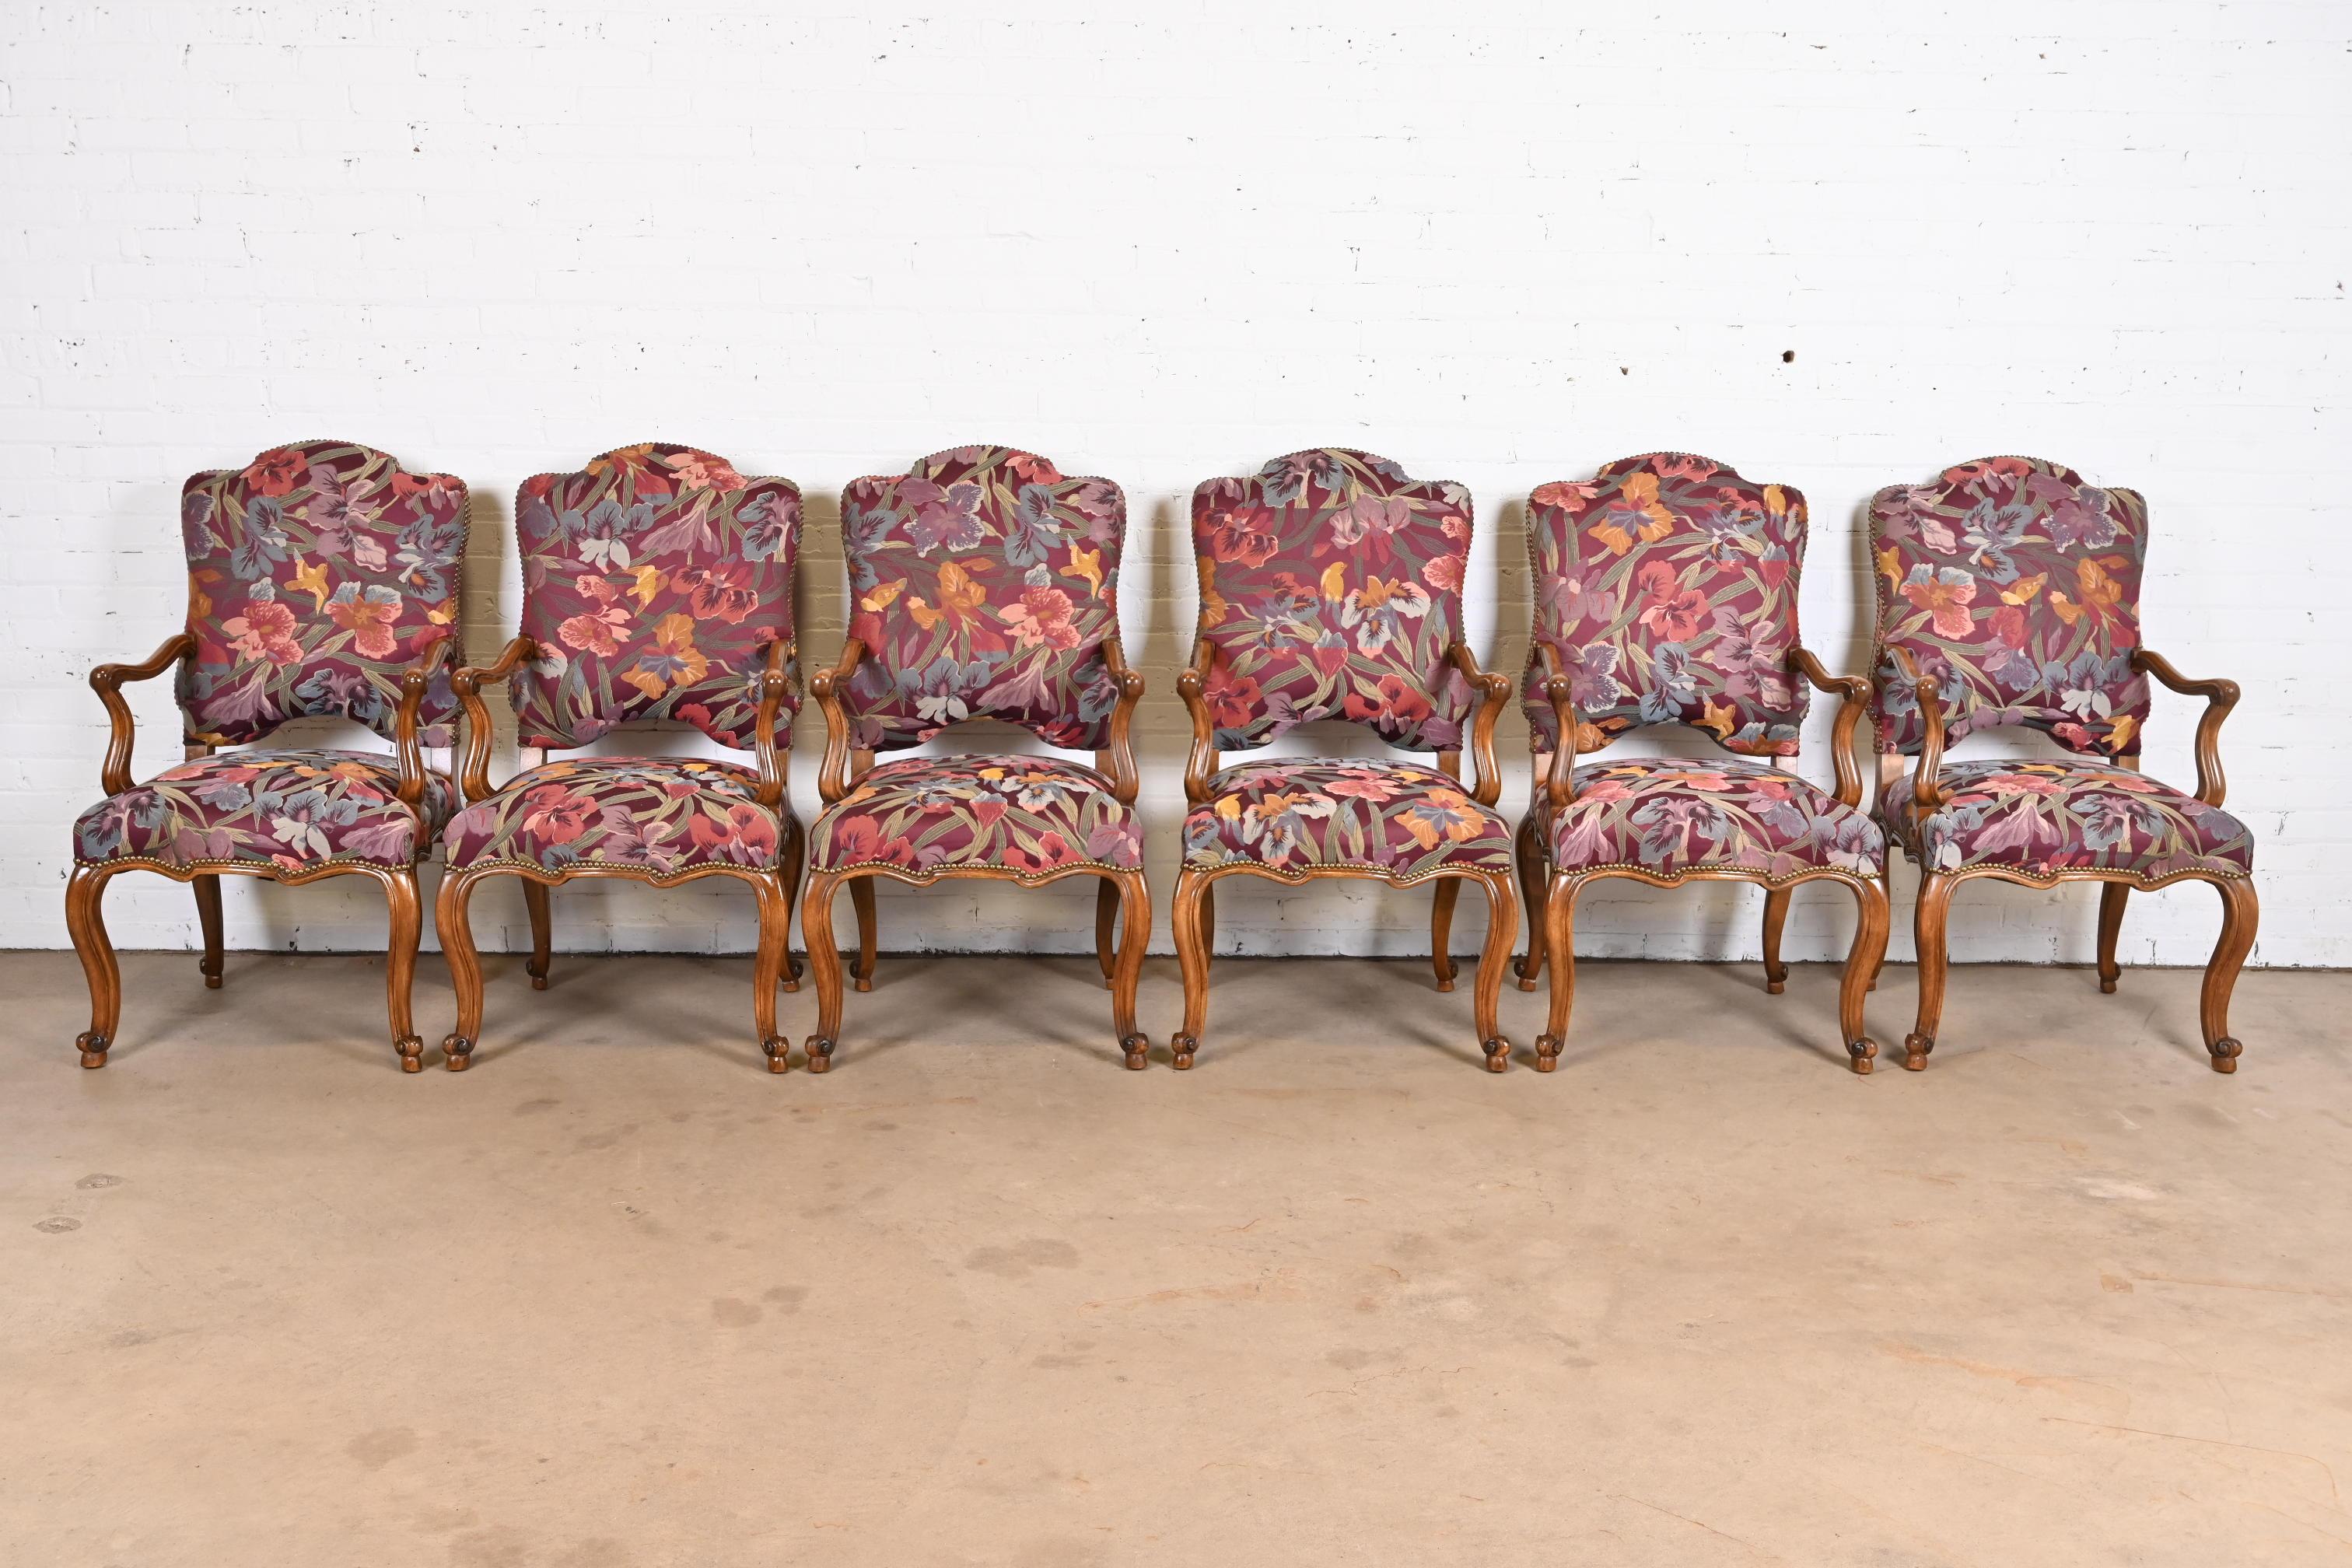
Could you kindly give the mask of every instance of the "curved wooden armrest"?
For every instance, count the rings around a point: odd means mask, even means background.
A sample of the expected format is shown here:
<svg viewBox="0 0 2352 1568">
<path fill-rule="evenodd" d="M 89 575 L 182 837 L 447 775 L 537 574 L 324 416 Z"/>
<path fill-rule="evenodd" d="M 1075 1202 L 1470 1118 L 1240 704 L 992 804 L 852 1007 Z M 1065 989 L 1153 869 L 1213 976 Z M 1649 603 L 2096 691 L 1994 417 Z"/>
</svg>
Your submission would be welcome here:
<svg viewBox="0 0 2352 1568">
<path fill-rule="evenodd" d="M 427 782 L 418 734 L 421 707 L 435 674 L 451 659 L 457 647 L 454 635 L 436 639 L 401 676 L 402 698 L 396 713 L 395 740 L 399 799 L 415 810 L 423 806 Z"/>
<path fill-rule="evenodd" d="M 110 731 L 108 749 L 101 765 L 101 788 L 111 796 L 131 788 L 130 765 L 135 737 L 135 721 L 119 689 L 123 684 L 152 679 L 193 655 L 197 646 L 194 637 L 184 630 L 170 637 L 146 659 L 135 665 L 102 664 L 93 668 L 88 680 L 102 702 L 110 717 Z"/>
<path fill-rule="evenodd" d="M 826 721 L 827 740 L 819 776 L 820 795 L 828 805 L 847 793 L 847 772 L 851 739 L 848 719 L 840 699 L 839 686 L 849 679 L 869 652 L 862 641 L 853 637 L 845 644 L 840 659 L 834 667 L 817 671 L 810 679 L 809 689 L 818 701 Z"/>
<path fill-rule="evenodd" d="M 759 680 L 760 697 L 755 719 L 754 747 L 759 776 L 754 798 L 772 811 L 782 805 L 786 786 L 786 767 L 777 742 L 777 728 L 784 698 L 790 693 L 792 682 L 785 669 L 796 648 L 780 637 L 767 644 L 765 665 Z"/>
<path fill-rule="evenodd" d="M 2242 694 L 2237 682 L 2224 679 L 2192 680 L 2183 676 L 2167 658 L 2143 647 L 2135 650 L 2130 660 L 2134 669 L 2149 675 L 2175 693 L 2206 697 L 2209 705 L 2200 720 L 2195 740 L 2198 777 L 2197 799 L 2210 805 L 2221 806 L 2226 795 L 2226 782 L 2218 748 L 2220 730 Z"/>
<path fill-rule="evenodd" d="M 467 734 L 459 784 L 463 798 L 468 804 L 491 795 L 488 773 L 492 737 L 490 716 L 479 695 L 480 686 L 508 681 L 536 652 L 536 643 L 529 636 L 518 636 L 507 645 L 495 663 L 488 667 L 462 667 L 452 673 L 450 684 L 464 713 Z"/>
<path fill-rule="evenodd" d="M 1938 776 L 1945 742 L 1945 724 L 1937 681 L 1920 672 L 1915 659 L 1906 648 L 1889 649 L 1905 679 L 1911 684 L 1923 718 L 1924 735 L 1914 776 L 1911 808 L 1915 820 L 1939 808 L 1944 802 Z"/>
<path fill-rule="evenodd" d="M 1130 737 L 1133 714 L 1146 690 L 1146 680 L 1127 661 L 1120 635 L 1115 627 L 1101 644 L 1106 662 L 1117 686 L 1118 697 L 1112 714 L 1108 749 L 1096 754 L 1098 766 L 1108 761 L 1115 797 L 1131 806 L 1139 790 L 1139 773 Z"/>
<path fill-rule="evenodd" d="M 1863 777 L 1854 747 L 1854 735 L 1866 709 L 1871 688 L 1867 679 L 1860 676 L 1833 676 L 1811 651 L 1800 646 L 1791 648 L 1786 658 L 1786 668 L 1803 676 L 1818 691 L 1838 694 L 1843 700 L 1833 725 L 1832 746 L 1836 782 L 1835 797 L 1850 807 L 1860 804 Z"/>
<path fill-rule="evenodd" d="M 1205 677 L 1213 660 L 1213 648 L 1205 637 L 1197 637 L 1192 661 L 1180 676 L 1176 687 L 1193 727 L 1184 777 L 1188 804 L 1194 805 L 1205 804 L 1210 798 L 1209 780 L 1217 768 L 1219 758 L 1214 743 L 1214 722 L 1204 697 Z"/>
<path fill-rule="evenodd" d="M 1448 660 L 1483 697 L 1474 721 L 1470 747 L 1475 770 L 1473 798 L 1482 805 L 1492 805 L 1499 795 L 1502 777 L 1493 744 L 1496 727 L 1510 694 L 1511 683 L 1506 675 L 1483 671 L 1466 643 L 1457 640 L 1447 650 Z"/>
<path fill-rule="evenodd" d="M 1545 803 L 1552 809 L 1565 808 L 1572 797 L 1572 781 L 1580 721 L 1573 703 L 1571 680 L 1560 669 L 1556 650 L 1548 643 L 1539 643 L 1547 671 L 1540 689 L 1553 712 L 1558 736 L 1543 786 Z"/>
</svg>

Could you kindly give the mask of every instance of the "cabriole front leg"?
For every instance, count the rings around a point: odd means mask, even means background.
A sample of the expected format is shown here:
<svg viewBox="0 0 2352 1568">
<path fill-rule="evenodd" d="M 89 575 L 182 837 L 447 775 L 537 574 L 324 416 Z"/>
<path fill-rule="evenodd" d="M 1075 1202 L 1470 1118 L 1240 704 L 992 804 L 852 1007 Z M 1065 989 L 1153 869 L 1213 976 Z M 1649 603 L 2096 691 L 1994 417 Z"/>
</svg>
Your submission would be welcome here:
<svg viewBox="0 0 2352 1568">
<path fill-rule="evenodd" d="M 436 899 L 436 926 L 456 995 L 457 1017 L 456 1032 L 444 1038 L 445 1068 L 453 1073 L 467 1070 L 479 1034 L 483 1016 L 484 989 L 481 967 L 470 927 L 470 900 L 476 885 L 485 874 L 478 870 L 445 870 Z"/>
<path fill-rule="evenodd" d="M 1474 1017 L 1488 1070 L 1498 1074 L 1508 1069 L 1512 1044 L 1499 1030 L 1498 1012 L 1500 993 L 1507 969 L 1510 966 L 1517 934 L 1518 905 L 1514 874 L 1506 870 L 1483 873 L 1479 879 L 1486 893 L 1488 929 L 1479 964 L 1474 1003 Z"/>
<path fill-rule="evenodd" d="M 1959 879 L 1949 873 L 1930 872 L 1922 877 L 1915 910 L 1915 940 L 1918 985 L 1917 1010 L 1914 1031 L 1906 1038 L 1906 1069 L 1922 1071 L 1935 1045 L 1944 998 L 1948 965 L 1947 926 L 1949 906 Z"/>
<path fill-rule="evenodd" d="M 1122 922 L 1111 984 L 1114 1026 L 1118 1037 L 1126 1068 L 1140 1071 L 1148 1063 L 1149 1040 L 1137 1026 L 1137 997 L 1145 949 L 1149 941 L 1151 920 L 1148 891 L 1143 875 L 1139 869 L 1102 880 L 1117 890 Z"/>
<path fill-rule="evenodd" d="M 1555 875 L 1549 879 L 1545 903 L 1544 948 L 1549 959 L 1551 972 L 1545 1033 L 1537 1040 L 1537 1070 L 1549 1073 L 1557 1069 L 1572 1009 L 1575 985 L 1575 959 L 1573 942 L 1574 903 L 1581 881 L 1577 877 Z"/>
<path fill-rule="evenodd" d="M 1209 942 L 1205 927 L 1212 884 L 1188 866 L 1180 871 L 1171 916 L 1172 934 L 1181 969 L 1183 995 L 1183 1019 L 1181 1031 L 1171 1038 L 1171 1064 L 1180 1070 L 1192 1068 L 1204 1026 L 1208 996 Z"/>
<path fill-rule="evenodd" d="M 1890 902 L 1884 878 L 1854 878 L 1851 882 L 1857 904 L 1857 928 L 1840 983 L 1840 1031 L 1854 1073 L 1869 1075 L 1878 1050 L 1877 1044 L 1867 1036 L 1864 1005 L 1885 956 L 1891 928 Z"/>
<path fill-rule="evenodd" d="M 387 950 L 387 1004 L 394 1045 L 403 1073 L 421 1072 L 424 1043 L 415 1030 L 412 1009 L 414 980 L 424 918 L 416 871 L 413 866 L 380 872 L 391 915 Z"/>
<path fill-rule="evenodd" d="M 2217 1072 L 2234 1073 L 2242 1045 L 2228 1033 L 2228 1013 L 2236 981 L 2255 941 L 2259 919 L 2258 900 L 2250 877 L 2230 877 L 2214 881 L 2223 906 L 2223 926 L 2204 977 L 2200 996 L 2200 1026 L 2212 1068 Z"/>
<path fill-rule="evenodd" d="M 771 1073 L 783 1073 L 790 1068 L 790 1041 L 776 1031 L 776 997 L 787 957 L 792 904 L 784 880 L 785 871 L 751 875 L 751 879 L 757 900 L 758 927 L 755 948 L 754 991 L 755 1031 Z"/>
<path fill-rule="evenodd" d="M 843 1005 L 843 967 L 834 934 L 833 904 L 842 877 L 833 872 L 817 872 L 810 878 L 802 911 L 803 931 L 818 1004 L 817 1028 L 805 1043 L 808 1070 L 821 1074 L 829 1070 L 841 1023 Z M 853 895 L 871 879 L 855 877 L 850 880 Z"/>
<path fill-rule="evenodd" d="M 121 997 L 119 967 L 100 909 L 104 889 L 115 872 L 102 868 L 77 865 L 69 879 L 67 893 L 67 915 L 70 938 L 85 971 L 91 999 L 91 1026 L 77 1040 L 81 1066 L 89 1069 L 104 1067 L 118 1026 Z"/>
</svg>

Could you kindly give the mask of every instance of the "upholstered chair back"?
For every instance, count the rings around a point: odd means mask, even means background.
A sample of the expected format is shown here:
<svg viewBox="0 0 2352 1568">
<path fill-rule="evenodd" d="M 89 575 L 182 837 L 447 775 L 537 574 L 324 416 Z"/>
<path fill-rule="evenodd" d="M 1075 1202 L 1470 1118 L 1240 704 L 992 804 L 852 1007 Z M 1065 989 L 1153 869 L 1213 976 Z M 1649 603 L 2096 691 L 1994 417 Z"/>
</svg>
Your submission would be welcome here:
<svg viewBox="0 0 2352 1568">
<path fill-rule="evenodd" d="M 851 579 L 848 631 L 867 654 L 840 691 L 856 747 L 877 751 L 909 748 L 967 719 L 992 719 L 1025 728 L 1050 744 L 1076 751 L 1104 748 L 1118 693 L 1103 645 L 1117 634 L 1117 579 L 1126 523 L 1124 492 L 1105 479 L 1064 476 L 1049 459 L 1013 447 L 972 446 L 937 453 L 917 461 L 905 475 L 861 479 L 841 498 L 844 550 Z"/>
<path fill-rule="evenodd" d="M 2023 457 L 1997 457 L 1956 466 L 1927 484 L 1881 489 L 1870 505 L 1870 530 L 1878 605 L 1875 721 L 1881 752 L 1917 752 L 1924 742 L 1924 725 L 1912 683 L 1901 677 L 1892 655 L 1903 649 L 1938 687 L 1948 742 L 1976 731 L 2020 725 L 2043 731 L 2075 753 L 2137 756 L 2149 705 L 2147 680 L 2131 668 L 2139 639 L 2139 597 L 2146 542 L 2147 504 L 2134 490 L 2100 489 L 2062 465 Z"/>
<path fill-rule="evenodd" d="M 1590 482 L 1544 484 L 1532 493 L 1528 531 L 1535 626 L 1522 694 L 1535 752 L 1549 752 L 1557 745 L 1558 720 L 1541 690 L 1552 657 L 1570 679 L 1580 722 L 1579 754 L 1591 752 L 1643 726 L 1673 723 L 1704 730 L 1732 752 L 1793 756 L 1809 702 L 1808 686 L 1786 668 L 1786 655 L 1799 643 L 1798 597 L 1808 529 L 1805 499 L 1791 487 L 1756 484 L 1707 458 L 1679 453 L 1654 453 L 1611 462 Z"/>
<path fill-rule="evenodd" d="M 657 720 L 688 724 L 738 751 L 752 749 L 762 677 L 772 642 L 784 645 L 791 680 L 784 711 L 796 712 L 800 699 L 794 652 L 793 577 L 802 517 L 800 491 L 787 479 L 744 477 L 722 458 L 691 447 L 654 442 L 605 452 L 577 472 L 533 476 L 517 492 L 516 528 L 524 577 L 520 630 L 537 645 L 534 659 L 517 674 L 511 692 L 522 745 L 567 749 L 586 744 L 625 722 Z M 777 739 L 789 744 L 786 722 Z"/>
<path fill-rule="evenodd" d="M 177 692 L 191 742 L 226 745 L 260 740 L 289 719 L 342 716 L 394 740 L 404 672 L 438 642 L 451 641 L 451 656 L 436 673 L 420 709 L 420 739 L 428 747 L 452 744 L 455 705 L 447 677 L 457 663 L 458 580 L 467 528 L 467 492 L 455 476 L 405 473 L 387 453 L 344 441 L 314 441 L 268 450 L 243 469 L 196 473 L 183 487 L 182 521 L 189 578 L 188 629 L 197 647 L 179 671 Z"/>
<path fill-rule="evenodd" d="M 1200 580 L 1199 636 L 1210 650 L 1203 688 L 1222 752 L 1259 748 L 1301 722 L 1337 718 L 1362 723 L 1403 750 L 1439 752 L 1459 749 L 1474 694 L 1447 655 L 1461 636 L 1463 580 L 1472 538 L 1473 507 L 1467 489 L 1452 481 L 1415 480 L 1391 460 L 1351 448 L 1307 449 L 1273 459 L 1253 476 L 1206 480 L 1192 494 L 1192 531 Z"/>
</svg>

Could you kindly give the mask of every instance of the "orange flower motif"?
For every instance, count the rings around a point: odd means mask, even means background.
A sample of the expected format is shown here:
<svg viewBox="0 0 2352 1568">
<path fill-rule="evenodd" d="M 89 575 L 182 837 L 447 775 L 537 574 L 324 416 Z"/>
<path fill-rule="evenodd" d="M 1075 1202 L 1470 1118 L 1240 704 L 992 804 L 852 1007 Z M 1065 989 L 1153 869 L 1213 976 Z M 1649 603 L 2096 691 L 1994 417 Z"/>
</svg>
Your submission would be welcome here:
<svg viewBox="0 0 2352 1568">
<path fill-rule="evenodd" d="M 1916 565 L 1899 590 L 1902 596 L 1929 615 L 1936 633 L 1949 639 L 1969 637 L 1974 622 L 1969 607 L 1973 603 L 1978 581 L 1968 573 L 1954 568 L 1937 568 L 1923 563 Z"/>
<path fill-rule="evenodd" d="M 396 590 L 380 585 L 360 588 L 358 584 L 346 583 L 325 606 L 329 616 L 339 626 L 352 634 L 353 649 L 364 658 L 382 659 L 390 656 L 398 645 L 392 628 L 401 613 L 403 603 Z"/>
<path fill-rule="evenodd" d="M 1442 838 L 1462 843 L 1479 835 L 1484 820 L 1467 795 L 1453 789 L 1433 789 L 1425 798 L 1408 806 L 1400 820 L 1414 839 L 1424 850 L 1436 848 Z"/>
<path fill-rule="evenodd" d="M 1631 549 L 1636 536 L 1644 542 L 1654 542 L 1666 536 L 1673 529 L 1673 514 L 1658 500 L 1658 479 L 1654 473 L 1638 472 L 1625 477 L 1619 497 L 1591 531 L 1612 552 L 1622 556 Z"/>
<path fill-rule="evenodd" d="M 303 649 L 293 635 L 297 620 L 291 609 L 274 600 L 249 600 L 241 616 L 225 620 L 222 629 L 230 635 L 232 650 L 247 659 L 266 658 L 275 664 L 283 665 L 300 661 Z"/>
</svg>

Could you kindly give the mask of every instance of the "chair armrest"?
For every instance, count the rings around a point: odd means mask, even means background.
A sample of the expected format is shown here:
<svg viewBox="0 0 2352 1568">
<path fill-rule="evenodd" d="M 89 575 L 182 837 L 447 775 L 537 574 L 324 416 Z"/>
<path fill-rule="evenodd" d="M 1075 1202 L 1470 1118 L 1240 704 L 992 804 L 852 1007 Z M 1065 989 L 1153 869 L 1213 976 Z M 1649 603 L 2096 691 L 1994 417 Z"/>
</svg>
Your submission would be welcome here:
<svg viewBox="0 0 2352 1568">
<path fill-rule="evenodd" d="M 1547 673 L 1540 688 L 1554 715 L 1558 736 L 1547 775 L 1543 783 L 1543 801 L 1550 809 L 1559 809 L 1569 805 L 1572 797 L 1572 780 L 1580 721 L 1573 702 L 1571 682 L 1559 667 L 1556 649 L 1538 640 Z"/>
<path fill-rule="evenodd" d="M 1499 795 L 1502 780 L 1493 744 L 1496 727 L 1509 696 L 1512 682 L 1501 672 L 1483 672 L 1467 643 L 1456 640 L 1447 648 L 1447 659 L 1483 697 L 1474 721 L 1470 745 L 1475 772 L 1473 798 L 1482 805 L 1492 805 Z"/>
<path fill-rule="evenodd" d="M 1803 676 L 1818 691 L 1838 694 L 1842 700 L 1833 725 L 1832 746 L 1836 782 L 1835 796 L 1843 805 L 1857 806 L 1862 795 L 1862 777 L 1858 757 L 1854 751 L 1854 735 L 1865 712 L 1871 688 L 1867 679 L 1860 676 L 1832 676 L 1812 652 L 1800 646 L 1790 648 L 1786 659 L 1786 668 Z"/>
<path fill-rule="evenodd" d="M 759 700 L 755 719 L 754 745 L 759 778 L 754 798 L 772 811 L 782 805 L 787 784 L 786 763 L 777 743 L 777 728 L 784 698 L 790 693 L 791 682 L 785 669 L 796 648 L 781 637 L 767 644 L 765 664 L 759 679 Z"/>
<path fill-rule="evenodd" d="M 2221 763 L 2218 746 L 2220 730 L 2242 696 L 2238 683 L 2225 679 L 2193 680 L 2183 676 L 2167 658 L 2143 647 L 2132 653 L 2132 668 L 2148 674 L 2176 694 L 2205 696 L 2209 704 L 2198 725 L 2195 741 L 2198 778 L 2197 799 L 2217 808 L 2224 803 L 2227 781 Z"/>
<path fill-rule="evenodd" d="M 1105 659 L 1119 692 L 1111 717 L 1109 742 L 1107 753 L 1097 752 L 1097 764 L 1108 759 L 1115 796 L 1131 806 L 1139 790 L 1139 775 L 1130 735 L 1133 715 L 1146 689 L 1145 679 L 1128 664 L 1119 632 L 1114 627 L 1102 645 Z"/>
<path fill-rule="evenodd" d="M 402 697 L 396 714 L 395 739 L 399 798 L 413 809 L 421 810 L 426 791 L 427 781 L 418 733 L 421 707 L 434 675 L 449 660 L 457 647 L 454 636 L 438 638 L 401 677 Z"/>
<path fill-rule="evenodd" d="M 1216 770 L 1219 759 L 1214 743 L 1215 726 L 1204 697 L 1205 677 L 1213 659 L 1213 650 L 1206 638 L 1197 637 L 1192 662 L 1180 677 L 1176 687 L 1190 716 L 1192 730 L 1184 778 L 1188 803 L 1192 805 L 1204 805 L 1210 797 L 1209 779 Z"/>
<path fill-rule="evenodd" d="M 109 745 L 101 768 L 101 785 L 107 795 L 118 795 L 131 787 L 130 765 L 135 737 L 135 721 L 119 689 L 124 684 L 152 679 L 191 657 L 197 647 L 194 637 L 184 630 L 167 638 L 147 659 L 134 665 L 106 663 L 93 668 L 88 679 L 107 710 L 111 724 Z"/>
<path fill-rule="evenodd" d="M 826 721 L 827 739 L 819 778 L 820 795 L 828 805 L 848 793 L 847 769 L 851 738 L 848 721 L 839 695 L 838 686 L 849 679 L 869 653 L 860 639 L 849 638 L 836 665 L 814 674 L 808 687 L 818 701 Z"/>
<path fill-rule="evenodd" d="M 1911 808 L 1914 820 L 1940 807 L 1944 803 L 1938 776 L 1945 742 L 1945 724 L 1937 681 L 1923 675 L 1907 649 L 1895 648 L 1889 652 L 1913 689 L 1920 710 L 1924 727 L 1923 742 L 1914 776 Z"/>
<path fill-rule="evenodd" d="M 501 683 L 510 679 L 537 651 L 535 641 L 527 636 L 518 636 L 507 645 L 495 663 L 488 667 L 462 667 L 451 674 L 452 689 L 463 710 L 467 733 L 460 783 L 463 800 L 468 805 L 493 793 L 487 777 L 492 734 L 489 714 L 479 695 L 480 685 Z"/>
</svg>

